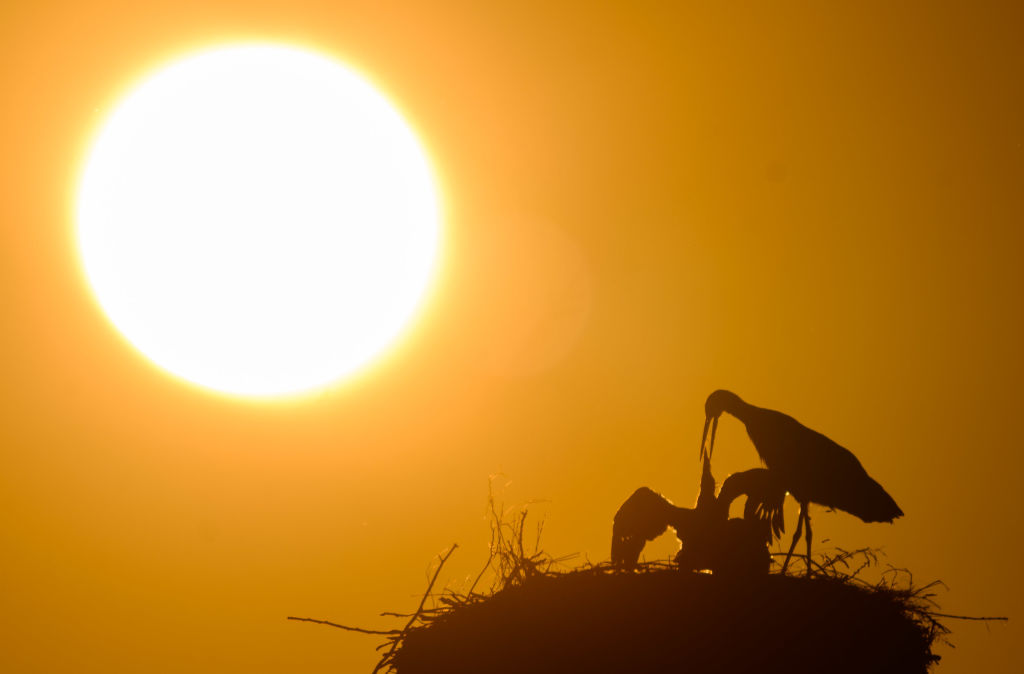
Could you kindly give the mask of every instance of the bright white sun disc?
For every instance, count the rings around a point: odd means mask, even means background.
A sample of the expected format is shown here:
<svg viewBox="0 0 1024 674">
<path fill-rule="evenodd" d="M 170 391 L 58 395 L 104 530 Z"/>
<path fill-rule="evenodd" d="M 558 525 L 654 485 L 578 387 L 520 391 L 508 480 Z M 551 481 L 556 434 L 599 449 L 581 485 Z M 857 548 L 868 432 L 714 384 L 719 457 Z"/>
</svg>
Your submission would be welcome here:
<svg viewBox="0 0 1024 674">
<path fill-rule="evenodd" d="M 433 177 L 424 152 L 410 128 L 388 101 L 356 73 L 323 55 L 283 46 L 249 45 L 211 50 L 180 60 L 149 77 L 118 105 L 94 141 L 79 185 L 76 229 L 83 267 L 96 298 L 113 324 L 138 350 L 163 369 L 202 386 L 234 394 L 268 397 L 320 388 L 363 367 L 391 345 L 417 312 L 433 275 L 440 240 L 439 207 Z"/>
</svg>

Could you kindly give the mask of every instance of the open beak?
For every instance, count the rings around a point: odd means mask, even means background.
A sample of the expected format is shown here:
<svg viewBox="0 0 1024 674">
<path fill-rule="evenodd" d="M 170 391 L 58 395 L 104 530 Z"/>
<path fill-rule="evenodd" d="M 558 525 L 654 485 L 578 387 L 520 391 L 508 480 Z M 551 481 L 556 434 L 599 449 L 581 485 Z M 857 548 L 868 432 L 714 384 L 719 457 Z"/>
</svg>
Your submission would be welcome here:
<svg viewBox="0 0 1024 674">
<path fill-rule="evenodd" d="M 713 451 L 714 442 L 718 423 L 718 416 L 713 417 L 706 417 L 702 438 L 700 450 L 700 460 L 710 459 Z M 711 430 L 710 444 L 708 446 L 705 451 L 705 443 L 707 439 L 709 426 Z"/>
<path fill-rule="evenodd" d="M 708 459 L 710 460 L 713 450 L 719 417 L 715 416 L 712 421 L 710 443 L 708 447 L 707 454 Z"/>
</svg>

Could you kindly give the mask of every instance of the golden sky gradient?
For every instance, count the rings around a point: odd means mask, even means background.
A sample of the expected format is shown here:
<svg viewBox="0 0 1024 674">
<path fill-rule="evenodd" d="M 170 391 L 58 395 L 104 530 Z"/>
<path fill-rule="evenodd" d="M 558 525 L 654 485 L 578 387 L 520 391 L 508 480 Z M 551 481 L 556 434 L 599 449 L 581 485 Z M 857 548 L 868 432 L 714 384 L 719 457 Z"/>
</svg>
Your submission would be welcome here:
<svg viewBox="0 0 1024 674">
<path fill-rule="evenodd" d="M 485 559 L 487 476 L 504 474 L 506 504 L 540 499 L 546 550 L 601 562 L 608 557 L 612 514 L 633 489 L 645 484 L 686 505 L 696 496 L 704 397 L 715 388 L 730 388 L 752 403 L 785 411 L 854 451 L 907 514 L 890 527 L 813 509 L 817 545 L 884 546 L 889 562 L 950 586 L 939 599 L 947 612 L 1011 616 L 1009 624 L 953 623 L 956 650 L 942 648 L 944 674 L 1024 670 L 1019 621 L 1024 618 L 1020 476 L 1024 471 L 1018 428 L 1023 396 L 1024 57 L 1021 3 L 720 3 L 630 3 L 628 11 L 581 3 L 377 2 L 173 0 L 7 3 L 0 13 L 2 291 L 4 375 L 0 454 L 0 668 L 5 672 L 357 672 L 372 669 L 376 639 L 284 620 L 300 614 L 381 629 L 393 627 L 378 612 L 414 609 L 432 556 L 459 541 L 449 580 L 455 587 Z M 317 48 L 367 73 L 417 129 L 438 171 L 446 209 L 444 268 L 423 318 L 389 357 L 353 383 L 297 403 L 257 405 L 206 393 L 159 372 L 129 348 L 94 305 L 78 267 L 71 218 L 75 181 L 91 136 L 119 96 L 145 72 L 195 47 L 256 38 Z M 756 466 L 757 456 L 736 420 L 723 419 L 716 445 L 716 475 Z"/>
</svg>

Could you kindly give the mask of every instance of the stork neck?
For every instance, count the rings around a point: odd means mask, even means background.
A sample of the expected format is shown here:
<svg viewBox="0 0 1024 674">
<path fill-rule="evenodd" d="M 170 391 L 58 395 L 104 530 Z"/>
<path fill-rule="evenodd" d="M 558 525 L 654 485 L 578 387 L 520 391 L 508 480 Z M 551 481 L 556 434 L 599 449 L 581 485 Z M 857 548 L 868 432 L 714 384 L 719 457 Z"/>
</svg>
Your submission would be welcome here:
<svg viewBox="0 0 1024 674">
<path fill-rule="evenodd" d="M 674 528 L 681 539 L 684 539 L 690 536 L 696 523 L 696 512 L 694 509 L 678 507 L 673 507 L 668 519 L 668 524 Z"/>
</svg>

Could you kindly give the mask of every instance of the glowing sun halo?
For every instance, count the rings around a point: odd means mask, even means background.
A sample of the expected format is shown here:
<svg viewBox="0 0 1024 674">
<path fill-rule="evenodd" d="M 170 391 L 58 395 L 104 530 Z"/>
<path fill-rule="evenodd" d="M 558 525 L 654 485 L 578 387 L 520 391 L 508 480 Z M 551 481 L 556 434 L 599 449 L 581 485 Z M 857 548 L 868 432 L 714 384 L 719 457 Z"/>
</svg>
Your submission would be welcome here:
<svg viewBox="0 0 1024 674">
<path fill-rule="evenodd" d="M 320 388 L 361 368 L 393 342 L 417 311 L 433 275 L 440 237 L 439 210 L 433 177 L 420 144 L 396 110 L 362 78 L 339 63 L 309 51 L 274 45 L 243 45 L 210 50 L 184 58 L 153 74 L 119 103 L 94 141 L 79 186 L 76 220 L 81 262 L 98 302 L 117 329 L 149 359 L 171 373 L 205 387 L 246 396 L 275 396 Z"/>
</svg>

